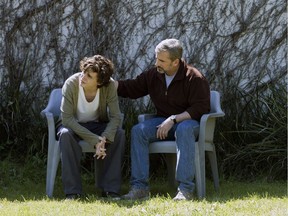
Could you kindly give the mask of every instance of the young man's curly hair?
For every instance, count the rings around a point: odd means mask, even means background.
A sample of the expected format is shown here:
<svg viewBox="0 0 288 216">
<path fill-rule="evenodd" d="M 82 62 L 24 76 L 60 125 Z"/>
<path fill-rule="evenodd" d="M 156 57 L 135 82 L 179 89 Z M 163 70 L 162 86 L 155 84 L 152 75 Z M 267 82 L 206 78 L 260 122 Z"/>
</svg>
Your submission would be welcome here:
<svg viewBox="0 0 288 216">
<path fill-rule="evenodd" d="M 112 62 L 108 59 L 100 55 L 95 55 L 91 57 L 84 57 L 80 62 L 80 69 L 83 73 L 84 72 L 89 69 L 90 69 L 94 72 L 97 73 L 98 84 L 97 87 L 100 88 L 103 86 L 107 86 L 114 71 L 114 66 Z"/>
</svg>

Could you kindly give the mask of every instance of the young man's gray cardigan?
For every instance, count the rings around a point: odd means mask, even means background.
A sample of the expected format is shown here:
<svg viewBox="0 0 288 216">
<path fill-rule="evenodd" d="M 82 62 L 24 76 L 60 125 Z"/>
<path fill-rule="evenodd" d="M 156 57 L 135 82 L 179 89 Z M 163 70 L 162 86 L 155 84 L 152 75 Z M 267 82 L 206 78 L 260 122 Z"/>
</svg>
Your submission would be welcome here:
<svg viewBox="0 0 288 216">
<path fill-rule="evenodd" d="M 62 100 L 60 110 L 61 110 L 62 124 L 63 126 L 71 129 L 81 138 L 92 145 L 96 145 L 99 141 L 100 143 L 99 136 L 91 132 L 87 129 L 79 124 L 76 118 L 77 113 L 77 109 L 79 86 L 79 80 L 81 73 L 76 73 L 67 79 L 64 84 L 62 90 Z M 117 92 L 115 85 L 113 80 L 111 79 L 109 85 L 101 87 L 100 93 L 99 108 L 99 122 L 103 122 L 107 123 L 107 127 L 101 135 L 101 137 L 106 137 L 108 142 L 113 142 L 118 127 L 120 127 L 121 119 L 121 113 L 119 107 Z"/>
</svg>

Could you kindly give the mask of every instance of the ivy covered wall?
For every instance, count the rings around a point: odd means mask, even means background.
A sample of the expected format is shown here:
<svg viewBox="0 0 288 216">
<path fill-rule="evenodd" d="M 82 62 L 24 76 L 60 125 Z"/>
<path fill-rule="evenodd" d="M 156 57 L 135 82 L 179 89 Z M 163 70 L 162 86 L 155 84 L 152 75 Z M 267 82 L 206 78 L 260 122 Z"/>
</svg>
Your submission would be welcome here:
<svg viewBox="0 0 288 216">
<path fill-rule="evenodd" d="M 142 71 L 152 66 L 155 62 L 154 47 L 165 38 L 177 38 L 183 42 L 185 60 L 203 72 L 211 84 L 211 88 L 219 91 L 222 96 L 222 105 L 227 117 L 219 123 L 216 141 L 219 143 L 219 154 L 225 171 L 227 158 L 235 156 L 235 145 L 240 148 L 247 148 L 247 143 L 262 142 L 266 135 L 249 136 L 251 131 L 261 129 L 253 127 L 257 124 L 267 129 L 273 127 L 262 119 L 271 110 L 286 118 L 281 120 L 281 128 L 287 118 L 286 107 L 286 96 L 287 62 L 287 6 L 285 0 L 251 0 L 247 1 L 237 0 L 230 1 L 222 0 L 217 1 L 199 0 L 165 0 L 161 1 L 147 0 L 89 0 L 85 1 L 71 0 L 0 0 L 0 86 L 1 90 L 0 101 L 0 122 L 1 150 L 10 151 L 14 145 L 24 150 L 28 149 L 22 143 L 34 143 L 29 151 L 33 152 L 40 148 L 43 137 L 43 125 L 31 124 L 31 119 L 38 120 L 40 110 L 44 107 L 51 88 L 61 87 L 66 78 L 79 70 L 79 60 L 86 56 L 101 54 L 113 60 L 116 67 L 115 79 L 134 77 Z M 132 101 L 123 100 L 120 105 L 124 113 L 131 112 L 131 107 L 136 107 L 140 112 L 148 107 L 143 106 L 142 100 Z M 281 133 L 281 144 L 288 138 Z M 267 97 L 276 101 L 266 102 Z M 41 135 L 34 135 L 38 129 Z M 250 133 L 242 135 L 245 130 Z M 130 120 L 131 125 L 136 121 Z M 29 123 L 31 127 L 24 127 Z M 235 134 L 239 138 L 235 141 Z M 284 162 L 288 158 L 284 156 Z M 277 108 L 271 106 L 276 104 Z"/>
</svg>

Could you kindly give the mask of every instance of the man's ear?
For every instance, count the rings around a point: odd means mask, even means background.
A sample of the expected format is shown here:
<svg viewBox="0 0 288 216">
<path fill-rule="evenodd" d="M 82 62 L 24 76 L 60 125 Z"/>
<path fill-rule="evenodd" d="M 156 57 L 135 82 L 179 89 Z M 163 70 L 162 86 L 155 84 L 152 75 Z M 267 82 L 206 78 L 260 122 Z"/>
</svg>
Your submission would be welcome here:
<svg viewBox="0 0 288 216">
<path fill-rule="evenodd" d="M 174 66 L 178 66 L 180 63 L 180 59 L 177 59 L 173 61 L 173 64 Z"/>
</svg>

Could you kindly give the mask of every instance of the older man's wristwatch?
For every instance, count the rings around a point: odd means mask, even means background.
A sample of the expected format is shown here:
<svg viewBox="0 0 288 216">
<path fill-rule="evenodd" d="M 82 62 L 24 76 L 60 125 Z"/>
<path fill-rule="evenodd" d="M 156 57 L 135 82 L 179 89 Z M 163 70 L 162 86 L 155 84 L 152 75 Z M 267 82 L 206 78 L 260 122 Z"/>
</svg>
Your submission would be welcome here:
<svg viewBox="0 0 288 216">
<path fill-rule="evenodd" d="M 171 117 L 170 115 L 170 120 L 173 121 L 174 125 L 175 124 L 177 123 L 176 119 L 176 115 L 172 115 Z"/>
</svg>

